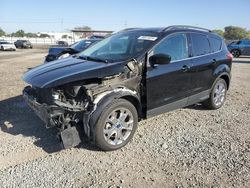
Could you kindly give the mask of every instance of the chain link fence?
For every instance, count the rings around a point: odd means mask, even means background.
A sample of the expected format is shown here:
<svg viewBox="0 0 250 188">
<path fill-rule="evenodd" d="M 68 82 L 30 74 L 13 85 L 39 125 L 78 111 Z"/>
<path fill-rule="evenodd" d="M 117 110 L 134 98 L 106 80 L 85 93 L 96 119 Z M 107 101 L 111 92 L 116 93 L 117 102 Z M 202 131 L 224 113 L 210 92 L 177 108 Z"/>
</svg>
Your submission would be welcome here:
<svg viewBox="0 0 250 188">
<path fill-rule="evenodd" d="M 51 38 L 43 38 L 35 37 L 37 38 L 21 37 L 0 37 L 0 40 L 3 40 L 13 43 L 17 40 L 28 40 L 34 45 L 46 45 L 44 46 L 51 45 L 55 45 L 58 40 L 62 41 L 66 41 L 69 45 L 74 43 L 76 41 L 72 38 L 59 39 Z"/>
</svg>

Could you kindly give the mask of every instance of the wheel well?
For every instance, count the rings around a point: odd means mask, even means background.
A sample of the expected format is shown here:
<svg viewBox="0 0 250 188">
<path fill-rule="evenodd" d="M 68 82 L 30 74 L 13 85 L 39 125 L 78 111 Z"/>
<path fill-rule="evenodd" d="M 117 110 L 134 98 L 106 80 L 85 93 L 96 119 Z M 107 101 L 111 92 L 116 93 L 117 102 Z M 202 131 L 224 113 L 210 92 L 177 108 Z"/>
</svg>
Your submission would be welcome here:
<svg viewBox="0 0 250 188">
<path fill-rule="evenodd" d="M 132 96 L 126 95 L 127 96 L 123 96 L 120 98 L 127 100 L 132 103 L 135 107 L 137 111 L 139 119 L 143 118 L 142 117 L 142 114 L 141 105 L 138 99 L 137 98 Z"/>
<path fill-rule="evenodd" d="M 229 89 L 230 81 L 229 77 L 227 75 L 223 75 L 219 77 L 223 79 L 226 81 L 227 85 L 227 89 Z"/>
</svg>

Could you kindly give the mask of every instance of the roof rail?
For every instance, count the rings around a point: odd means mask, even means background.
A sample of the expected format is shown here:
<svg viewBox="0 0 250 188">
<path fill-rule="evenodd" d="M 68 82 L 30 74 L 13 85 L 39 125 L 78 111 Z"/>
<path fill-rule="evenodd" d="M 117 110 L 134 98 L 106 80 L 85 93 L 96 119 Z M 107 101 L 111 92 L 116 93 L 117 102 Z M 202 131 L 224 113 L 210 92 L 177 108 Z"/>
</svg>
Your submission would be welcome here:
<svg viewBox="0 0 250 188">
<path fill-rule="evenodd" d="M 135 28 L 126 28 L 119 31 L 120 32 L 124 31 L 128 31 L 137 29 L 141 29 L 139 28 L 133 27 Z"/>
<path fill-rule="evenodd" d="M 203 31 L 212 32 L 211 30 L 205 28 L 193 26 L 185 25 L 171 25 L 173 26 L 169 26 L 163 29 L 162 31 L 167 31 L 175 29 L 192 29 L 199 30 Z"/>
</svg>

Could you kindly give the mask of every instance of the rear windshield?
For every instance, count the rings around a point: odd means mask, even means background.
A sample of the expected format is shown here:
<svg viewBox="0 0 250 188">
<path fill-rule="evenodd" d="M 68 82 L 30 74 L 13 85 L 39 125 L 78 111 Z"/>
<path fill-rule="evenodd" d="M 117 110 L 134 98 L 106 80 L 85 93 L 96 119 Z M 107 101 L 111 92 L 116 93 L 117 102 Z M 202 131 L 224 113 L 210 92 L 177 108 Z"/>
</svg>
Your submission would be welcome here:
<svg viewBox="0 0 250 188">
<path fill-rule="evenodd" d="M 70 48 L 76 49 L 75 50 L 80 52 L 81 51 L 88 47 L 89 46 L 96 41 L 85 40 L 77 42 L 70 46 Z"/>
</svg>

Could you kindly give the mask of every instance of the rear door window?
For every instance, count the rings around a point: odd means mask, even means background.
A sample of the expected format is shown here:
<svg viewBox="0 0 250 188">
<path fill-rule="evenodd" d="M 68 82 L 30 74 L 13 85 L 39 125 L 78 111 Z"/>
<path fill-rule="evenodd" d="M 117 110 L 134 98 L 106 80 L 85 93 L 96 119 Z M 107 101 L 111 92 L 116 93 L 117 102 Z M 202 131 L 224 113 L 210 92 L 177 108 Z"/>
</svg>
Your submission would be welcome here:
<svg viewBox="0 0 250 188">
<path fill-rule="evenodd" d="M 220 51 L 222 42 L 220 39 L 213 37 L 209 37 L 210 46 L 211 48 L 211 52 L 215 52 Z"/>
<path fill-rule="evenodd" d="M 190 36 L 191 36 L 192 44 L 192 48 L 193 56 L 198 56 L 205 55 L 210 53 L 210 47 L 208 39 L 206 35 L 195 33 L 191 33 Z"/>
</svg>

